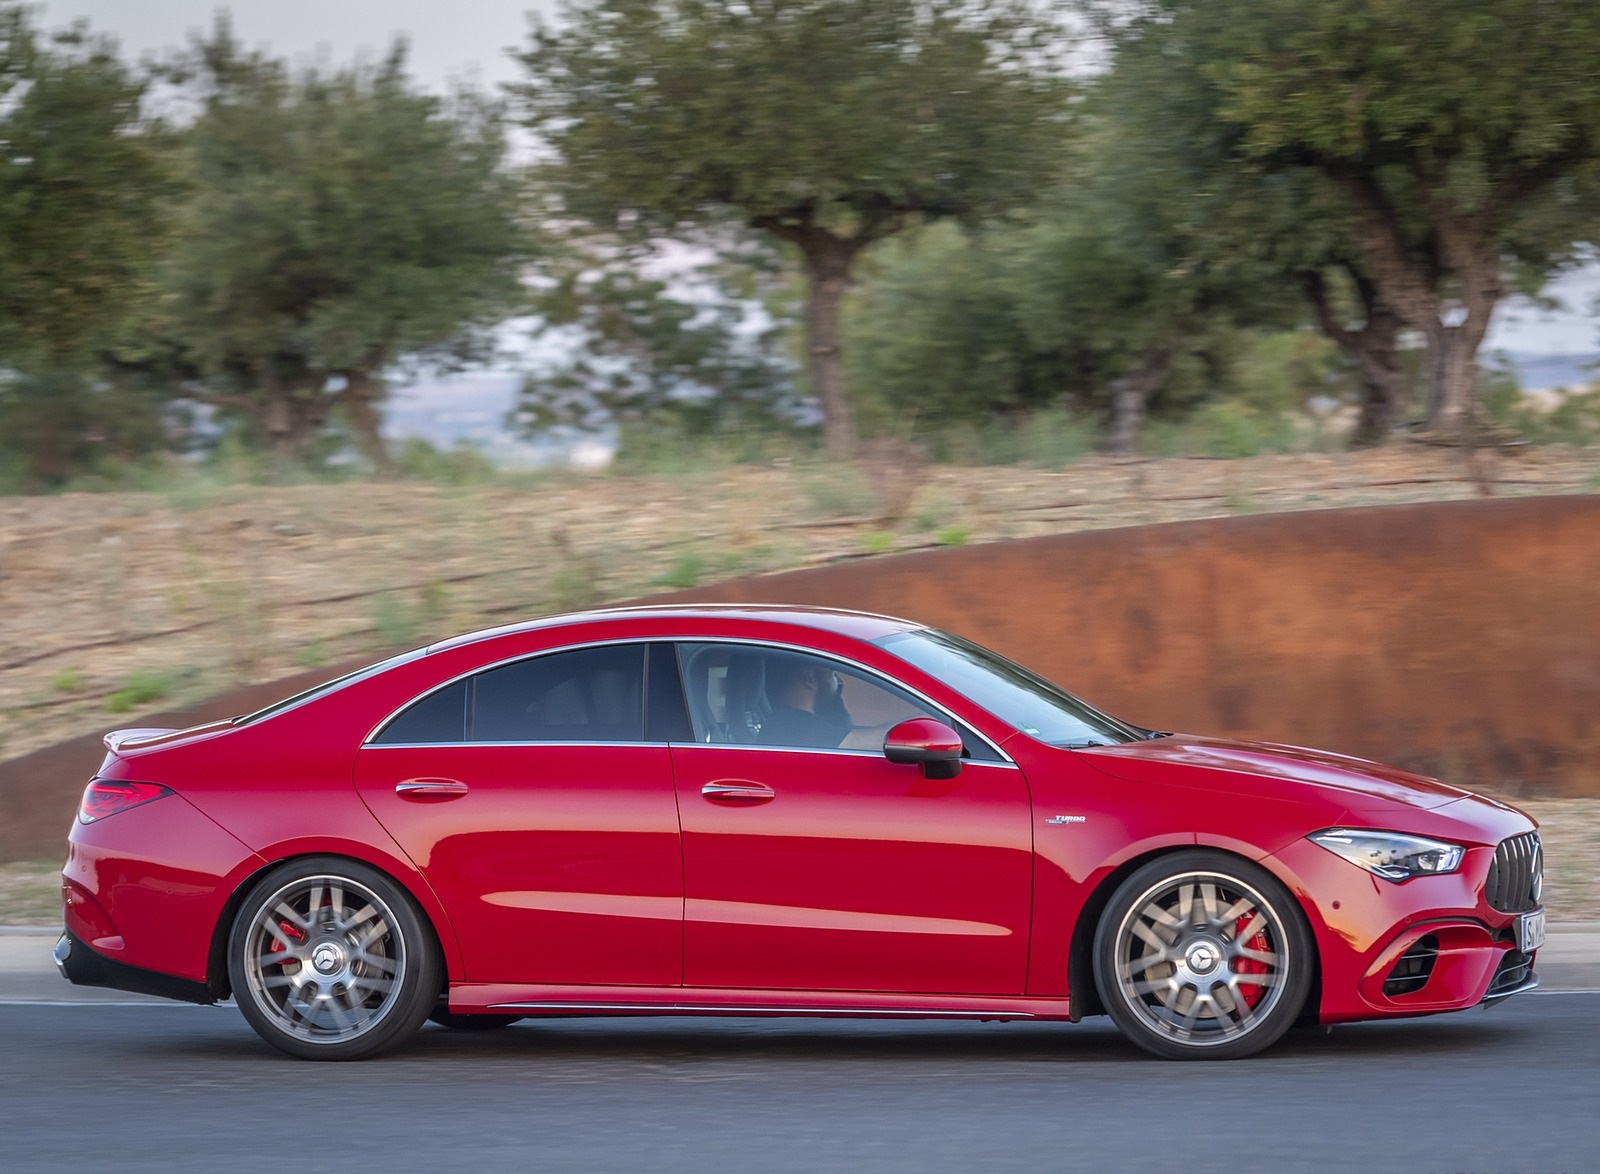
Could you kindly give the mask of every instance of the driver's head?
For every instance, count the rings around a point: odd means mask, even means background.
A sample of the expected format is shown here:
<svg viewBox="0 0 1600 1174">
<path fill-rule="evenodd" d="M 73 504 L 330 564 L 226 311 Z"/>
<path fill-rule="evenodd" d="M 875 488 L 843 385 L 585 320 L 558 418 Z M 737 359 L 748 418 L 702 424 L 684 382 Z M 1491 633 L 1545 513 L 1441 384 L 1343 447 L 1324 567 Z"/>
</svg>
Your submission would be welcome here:
<svg viewBox="0 0 1600 1174">
<path fill-rule="evenodd" d="M 770 656 L 766 666 L 768 696 L 776 703 L 811 712 L 823 712 L 837 707 L 840 703 L 841 685 L 839 675 L 824 662 L 810 658 L 783 654 Z"/>
</svg>

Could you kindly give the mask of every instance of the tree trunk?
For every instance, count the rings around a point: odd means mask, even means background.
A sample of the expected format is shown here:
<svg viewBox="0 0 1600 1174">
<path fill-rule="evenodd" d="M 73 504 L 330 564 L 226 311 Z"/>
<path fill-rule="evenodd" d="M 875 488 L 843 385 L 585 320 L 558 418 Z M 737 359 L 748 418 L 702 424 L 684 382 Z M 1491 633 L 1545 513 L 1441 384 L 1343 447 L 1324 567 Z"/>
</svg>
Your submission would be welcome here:
<svg viewBox="0 0 1600 1174">
<path fill-rule="evenodd" d="M 1426 431 L 1441 443 L 1472 444 L 1482 424 L 1476 373 L 1476 355 L 1503 290 L 1500 259 L 1493 218 L 1486 210 L 1470 215 L 1455 212 L 1449 198 L 1425 176 L 1418 176 L 1422 199 L 1437 240 L 1434 269 L 1413 257 L 1408 249 L 1402 217 L 1375 178 L 1368 174 L 1342 171 L 1335 174 L 1354 201 L 1361 222 L 1358 237 L 1367 268 L 1382 299 L 1409 325 L 1423 333 L 1429 345 Z M 1459 287 L 1458 300 L 1452 304 L 1441 293 L 1441 275 L 1452 276 Z"/>
<path fill-rule="evenodd" d="M 1398 338 L 1401 324 L 1397 316 L 1380 306 L 1369 317 L 1366 325 L 1355 339 L 1355 347 L 1351 352 L 1357 363 L 1361 386 L 1360 412 L 1351 440 L 1353 447 L 1369 447 L 1383 444 L 1393 437 L 1397 428 L 1405 422 L 1411 391 L 1410 381 L 1400 356 Z"/>
<path fill-rule="evenodd" d="M 1360 327 L 1346 327 L 1335 312 L 1321 271 L 1306 273 L 1305 286 L 1322 332 L 1357 363 L 1361 389 L 1360 415 L 1350 441 L 1353 448 L 1384 444 L 1404 420 L 1410 396 L 1410 384 L 1399 353 L 1398 336 L 1403 322 L 1382 300 L 1375 283 L 1356 267 L 1347 266 L 1363 305 L 1364 321 Z"/>
<path fill-rule="evenodd" d="M 344 371 L 346 386 L 339 396 L 347 420 L 355 434 L 358 445 L 380 475 L 391 476 L 395 471 L 394 463 L 381 432 L 382 417 L 377 407 L 385 392 L 383 382 L 364 371 Z"/>
<path fill-rule="evenodd" d="M 839 460 L 852 459 L 858 447 L 853 410 L 846 391 L 839 323 L 841 304 L 849 283 L 849 275 L 858 247 L 854 243 L 819 232 L 800 242 L 805 257 L 808 279 L 807 318 L 808 363 L 812 384 L 822 409 L 826 448 L 830 457 Z"/>
<path fill-rule="evenodd" d="M 1117 378 L 1109 385 L 1112 396 L 1113 427 L 1108 447 L 1112 453 L 1124 454 L 1133 452 L 1139 428 L 1145 416 L 1149 401 L 1164 382 L 1170 368 L 1171 352 L 1169 348 L 1158 348 L 1148 353 L 1140 367 Z"/>
</svg>

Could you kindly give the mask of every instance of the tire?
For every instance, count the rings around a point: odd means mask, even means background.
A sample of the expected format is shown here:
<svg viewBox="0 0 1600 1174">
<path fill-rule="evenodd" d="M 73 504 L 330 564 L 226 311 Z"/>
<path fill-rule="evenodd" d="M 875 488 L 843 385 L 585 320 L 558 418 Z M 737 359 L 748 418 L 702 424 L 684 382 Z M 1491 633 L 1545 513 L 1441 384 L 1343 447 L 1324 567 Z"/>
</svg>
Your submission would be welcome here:
<svg viewBox="0 0 1600 1174">
<path fill-rule="evenodd" d="M 1155 859 L 1131 874 L 1113 893 L 1097 927 L 1093 947 L 1095 976 L 1101 1000 L 1121 1031 L 1141 1048 L 1168 1059 L 1235 1059 L 1255 1054 L 1279 1039 L 1298 1018 L 1311 988 L 1315 958 L 1311 935 L 1300 907 L 1279 881 L 1260 867 L 1224 853 L 1194 849 Z"/>
<path fill-rule="evenodd" d="M 234 997 L 247 1021 L 264 1040 L 292 1056 L 320 1060 L 357 1060 L 380 1054 L 412 1036 L 435 1006 L 442 988 L 442 968 L 434 936 L 408 893 L 391 878 L 359 862 L 333 857 L 310 857 L 286 863 L 263 877 L 243 900 L 228 939 L 228 968 Z"/>
<path fill-rule="evenodd" d="M 471 1014 L 453 1013 L 443 1009 L 432 1012 L 428 1017 L 428 1021 L 454 1030 L 471 1031 L 483 1031 L 505 1027 L 522 1020 L 525 1016 L 496 1014 Z"/>
</svg>

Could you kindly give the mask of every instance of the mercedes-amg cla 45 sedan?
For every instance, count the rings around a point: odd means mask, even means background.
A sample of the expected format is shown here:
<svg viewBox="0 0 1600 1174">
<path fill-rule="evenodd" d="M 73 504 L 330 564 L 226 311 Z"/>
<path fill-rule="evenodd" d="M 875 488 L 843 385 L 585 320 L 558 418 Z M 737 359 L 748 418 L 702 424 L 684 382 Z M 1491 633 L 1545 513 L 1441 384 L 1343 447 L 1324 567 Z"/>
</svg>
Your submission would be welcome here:
<svg viewBox="0 0 1600 1174">
<path fill-rule="evenodd" d="M 1147 730 L 1106 715 L 1029 671 L 959 637 L 883 616 L 791 607 L 708 606 L 597 611 L 492 629 L 413 650 L 246 717 L 188 729 L 118 730 L 82 799 L 64 869 L 65 930 L 55 957 L 69 980 L 209 1004 L 231 996 L 263 1039 L 295 1057 L 354 1060 L 401 1044 L 427 1020 L 458 1028 L 500 1026 L 525 1017 L 634 1015 L 843 1016 L 1072 1020 L 1106 1012 L 1134 1043 L 1164 1058 L 1237 1058 L 1265 1049 L 1297 1021 L 1332 1023 L 1457 1011 L 1530 989 L 1544 929 L 1537 825 L 1516 809 L 1394 768 L 1318 751 Z"/>
</svg>

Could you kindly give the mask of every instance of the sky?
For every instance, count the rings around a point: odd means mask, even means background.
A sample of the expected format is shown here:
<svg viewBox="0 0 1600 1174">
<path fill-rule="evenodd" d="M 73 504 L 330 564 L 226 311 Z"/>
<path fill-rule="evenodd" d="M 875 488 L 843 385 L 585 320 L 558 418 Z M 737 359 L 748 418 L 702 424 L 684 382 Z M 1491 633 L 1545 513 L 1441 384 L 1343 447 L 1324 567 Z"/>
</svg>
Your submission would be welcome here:
<svg viewBox="0 0 1600 1174">
<path fill-rule="evenodd" d="M 516 80 L 519 68 L 505 52 L 526 43 L 529 12 L 554 13 L 558 0 L 236 0 L 230 5 L 204 0 L 35 0 L 43 10 L 42 24 L 50 29 L 83 18 L 95 29 L 115 36 L 127 54 L 137 56 L 185 45 L 191 32 L 208 30 L 220 9 L 229 10 L 237 36 L 246 44 L 294 59 L 312 59 L 322 53 L 339 63 L 364 52 L 375 58 L 384 52 L 397 32 L 409 36 L 411 71 L 421 84 L 441 91 L 460 78 L 491 85 Z M 1499 309 L 1485 347 L 1539 354 L 1600 352 L 1600 320 L 1593 305 L 1600 294 L 1600 267 L 1591 266 L 1553 285 L 1549 291 L 1566 303 L 1562 311 L 1545 311 L 1521 299 L 1510 299 Z"/>
<path fill-rule="evenodd" d="M 492 84 L 516 79 L 517 67 L 504 52 L 526 42 L 529 11 L 554 12 L 556 0 L 237 0 L 230 4 L 208 0 L 32 0 L 43 12 L 42 26 L 52 29 L 85 18 L 95 30 L 113 34 L 130 56 L 185 46 L 192 31 L 208 32 L 219 9 L 230 12 L 237 37 L 250 47 L 263 47 L 294 60 L 326 53 L 335 61 L 348 61 L 360 52 L 379 57 L 399 32 L 410 38 L 412 72 L 430 88 L 445 89 L 454 78 L 473 78 Z"/>
</svg>

